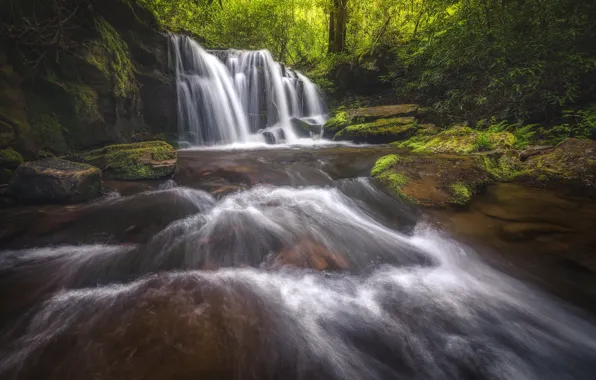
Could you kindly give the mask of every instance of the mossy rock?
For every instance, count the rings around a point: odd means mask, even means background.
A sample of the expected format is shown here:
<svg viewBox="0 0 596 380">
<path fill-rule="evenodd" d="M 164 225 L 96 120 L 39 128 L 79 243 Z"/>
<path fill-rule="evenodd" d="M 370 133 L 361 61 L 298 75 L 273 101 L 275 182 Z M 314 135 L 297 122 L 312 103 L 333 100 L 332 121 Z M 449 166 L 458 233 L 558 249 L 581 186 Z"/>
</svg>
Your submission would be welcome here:
<svg viewBox="0 0 596 380">
<path fill-rule="evenodd" d="M 498 180 L 492 174 L 486 171 L 480 158 L 472 156 L 462 156 L 439 154 L 395 154 L 380 158 L 371 172 L 372 176 L 381 182 L 398 197 L 410 203 L 428 207 L 462 206 L 467 204 L 475 193 L 488 184 Z"/>
<path fill-rule="evenodd" d="M 4 121 L 0 120 L 0 147 L 6 147 L 10 145 L 16 139 L 16 135 L 14 129 L 11 125 Z"/>
<path fill-rule="evenodd" d="M 346 110 L 342 110 L 335 113 L 333 117 L 328 120 L 323 127 L 324 137 L 333 138 L 335 135 L 337 133 L 352 123 L 352 118 Z"/>
<path fill-rule="evenodd" d="M 596 142 L 592 140 L 567 139 L 552 149 L 541 151 L 541 154 L 530 156 L 524 164 L 522 169 L 515 178 L 516 180 L 542 186 L 564 186 L 568 188 L 574 188 L 589 193 L 588 195 L 596 196 Z"/>
<path fill-rule="evenodd" d="M 334 140 L 345 140 L 363 143 L 371 143 L 375 144 L 382 143 L 388 143 L 400 140 L 408 139 L 416 133 L 417 125 L 414 118 L 410 117 L 397 117 L 399 118 L 379 119 L 373 122 L 351 125 L 344 128 L 335 135 Z"/>
<path fill-rule="evenodd" d="M 419 129 L 418 133 L 407 140 L 396 144 L 397 147 L 411 149 L 415 152 L 426 152 L 456 154 L 468 154 L 485 151 L 495 151 L 502 152 L 513 148 L 516 140 L 514 135 L 508 132 L 501 132 L 479 131 L 464 125 L 457 125 L 435 135 L 433 133 L 436 129 L 429 128 Z"/>
<path fill-rule="evenodd" d="M 20 165 L 14 173 L 9 184 L 9 191 L 15 196 L 26 202 L 39 203 L 72 203 L 85 201 L 101 196 L 101 171 L 94 166 L 53 158 L 30 162 Z"/>
<path fill-rule="evenodd" d="M 16 169 L 18 166 L 24 162 L 23 158 L 18 152 L 11 148 L 6 149 L 0 149 L 0 168 L 4 168 L 12 170 Z"/>
<path fill-rule="evenodd" d="M 366 121 L 372 121 L 380 119 L 394 118 L 399 117 L 414 117 L 418 116 L 419 105 L 414 104 L 399 104 L 395 105 L 391 105 L 368 107 L 359 108 L 350 112 L 352 118 L 354 119 Z"/>
<path fill-rule="evenodd" d="M 151 141 L 138 143 L 112 145 L 107 147 L 82 154 L 79 159 L 83 162 L 97 166 L 103 170 L 107 178 L 127 180 L 150 179 L 156 179 L 170 176 L 174 171 L 176 167 L 177 157 L 177 152 L 172 146 L 162 141 Z"/>
</svg>

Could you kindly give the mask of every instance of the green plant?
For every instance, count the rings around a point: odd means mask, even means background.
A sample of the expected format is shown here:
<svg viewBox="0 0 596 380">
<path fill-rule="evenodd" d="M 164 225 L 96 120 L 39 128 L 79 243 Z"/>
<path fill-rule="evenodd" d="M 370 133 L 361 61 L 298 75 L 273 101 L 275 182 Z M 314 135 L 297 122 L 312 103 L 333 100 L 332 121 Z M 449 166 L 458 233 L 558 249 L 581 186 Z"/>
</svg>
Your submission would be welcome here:
<svg viewBox="0 0 596 380">
<path fill-rule="evenodd" d="M 475 143 L 475 151 L 488 151 L 492 149 L 493 145 L 488 135 L 482 132 L 477 135 Z"/>
</svg>

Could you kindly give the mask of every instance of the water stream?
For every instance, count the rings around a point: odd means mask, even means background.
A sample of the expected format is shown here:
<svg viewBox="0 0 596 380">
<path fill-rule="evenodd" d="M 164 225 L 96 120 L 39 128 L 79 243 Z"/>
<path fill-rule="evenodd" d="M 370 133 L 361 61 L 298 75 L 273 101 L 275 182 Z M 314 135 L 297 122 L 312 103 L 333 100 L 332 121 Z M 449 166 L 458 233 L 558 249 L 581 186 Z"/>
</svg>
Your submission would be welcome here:
<svg viewBox="0 0 596 380">
<path fill-rule="evenodd" d="M 118 190 L 98 201 L 76 206 L 41 206 L 0 212 L 0 378 L 8 380 L 68 379 L 127 380 L 375 379 L 466 380 L 589 380 L 596 375 L 596 326 L 592 315 L 486 263 L 473 248 L 459 242 L 421 216 L 422 212 L 392 197 L 367 176 L 375 161 L 392 147 L 297 148 L 287 147 L 259 151 L 181 150 L 175 179 L 164 183 L 105 184 Z M 265 143 L 264 131 L 290 144 L 299 140 L 290 118 L 324 122 L 325 106 L 310 80 L 279 65 L 267 51 L 206 51 L 188 37 L 174 36 L 172 42 L 177 71 L 181 140 L 191 145 L 218 145 L 234 143 Z"/>
<path fill-rule="evenodd" d="M 49 221 L 64 220 L 49 236 L 58 236 L 64 230 L 72 243 L 38 246 L 30 233 L 27 243 L 36 247 L 0 252 L 0 288 L 4 292 L 0 304 L 0 379 L 77 379 L 91 376 L 95 379 L 463 379 L 592 379 L 596 369 L 596 326 L 587 314 L 487 265 L 473 250 L 421 220 L 418 212 L 390 198 L 367 178 L 348 178 L 359 169 L 338 171 L 337 153 L 309 151 L 318 159 L 288 159 L 307 152 L 293 151 L 248 152 L 255 162 L 244 160 L 242 152 L 221 153 L 209 158 L 210 152 L 187 152 L 179 165 L 203 167 L 197 159 L 237 160 L 236 173 L 249 173 L 246 167 L 274 159 L 292 169 L 289 185 L 280 186 L 281 177 L 215 198 L 203 190 L 177 186 L 170 181 L 160 188 L 125 197 L 113 196 L 87 205 L 48 213 Z M 129 233 L 146 230 L 152 219 L 166 217 L 166 208 L 171 213 L 155 232 L 132 243 Z M 359 156 L 371 153 L 365 149 L 343 148 Z M 328 176 L 313 181 L 310 174 L 323 170 Z"/>
</svg>

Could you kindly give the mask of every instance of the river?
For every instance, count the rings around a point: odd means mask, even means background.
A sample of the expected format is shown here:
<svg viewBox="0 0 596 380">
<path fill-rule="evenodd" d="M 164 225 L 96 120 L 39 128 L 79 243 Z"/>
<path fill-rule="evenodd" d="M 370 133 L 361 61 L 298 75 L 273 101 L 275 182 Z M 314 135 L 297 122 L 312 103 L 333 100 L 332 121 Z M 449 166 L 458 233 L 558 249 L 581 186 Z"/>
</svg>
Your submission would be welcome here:
<svg viewBox="0 0 596 380">
<path fill-rule="evenodd" d="M 388 379 L 593 379 L 596 372 L 596 327 L 593 316 L 593 279 L 580 270 L 556 269 L 560 262 L 546 259 L 566 254 L 574 264 L 593 249 L 595 241 L 584 224 L 596 221 L 594 204 L 587 200 L 566 200 L 546 191 L 533 198 L 521 189 L 514 200 L 495 202 L 503 192 L 493 187 L 466 210 L 421 210 L 391 197 L 367 175 L 375 160 L 393 148 L 324 146 L 254 150 L 181 150 L 176 175 L 169 181 L 105 183 L 111 192 L 99 201 L 73 206 L 38 206 L 2 210 L 0 268 L 0 378 L 5 379 Z M 552 239 L 505 239 L 495 231 L 504 231 L 508 217 L 494 218 L 496 206 L 521 213 L 546 215 L 550 223 L 566 223 L 568 232 L 544 235 Z M 578 236 L 577 245 L 560 246 Z M 583 292 L 574 297 L 577 284 L 583 285 Z M 514 188 L 505 188 L 505 194 L 515 194 Z M 571 285 L 568 276 L 582 280 Z"/>
</svg>

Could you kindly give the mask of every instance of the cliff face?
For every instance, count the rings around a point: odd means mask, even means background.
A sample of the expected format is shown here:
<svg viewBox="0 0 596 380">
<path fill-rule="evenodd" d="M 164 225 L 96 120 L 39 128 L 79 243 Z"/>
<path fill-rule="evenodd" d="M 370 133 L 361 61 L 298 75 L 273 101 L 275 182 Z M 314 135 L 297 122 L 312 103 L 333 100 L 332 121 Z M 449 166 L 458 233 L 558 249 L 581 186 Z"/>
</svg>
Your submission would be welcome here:
<svg viewBox="0 0 596 380">
<path fill-rule="evenodd" d="M 176 95 L 174 79 L 168 60 L 168 37 L 160 31 L 157 22 L 148 11 L 126 0 L 72 0 L 72 6 L 76 6 L 74 16 L 65 20 L 59 40 L 45 41 L 44 32 L 51 36 L 41 23 L 40 29 L 31 31 L 18 20 L 19 13 L 13 13 L 11 21 L 7 16 L 2 17 L 0 53 L 0 148 L 12 147 L 30 159 L 49 153 L 58 154 L 112 143 L 133 141 L 143 135 L 162 133 L 176 133 Z M 50 6 L 45 10 L 48 20 L 53 19 L 55 10 Z M 24 0 L 33 5 L 41 0 Z M 28 10 L 23 6 L 20 10 L 25 16 Z M 0 9 L 0 14 L 8 15 L 6 9 Z"/>
</svg>

